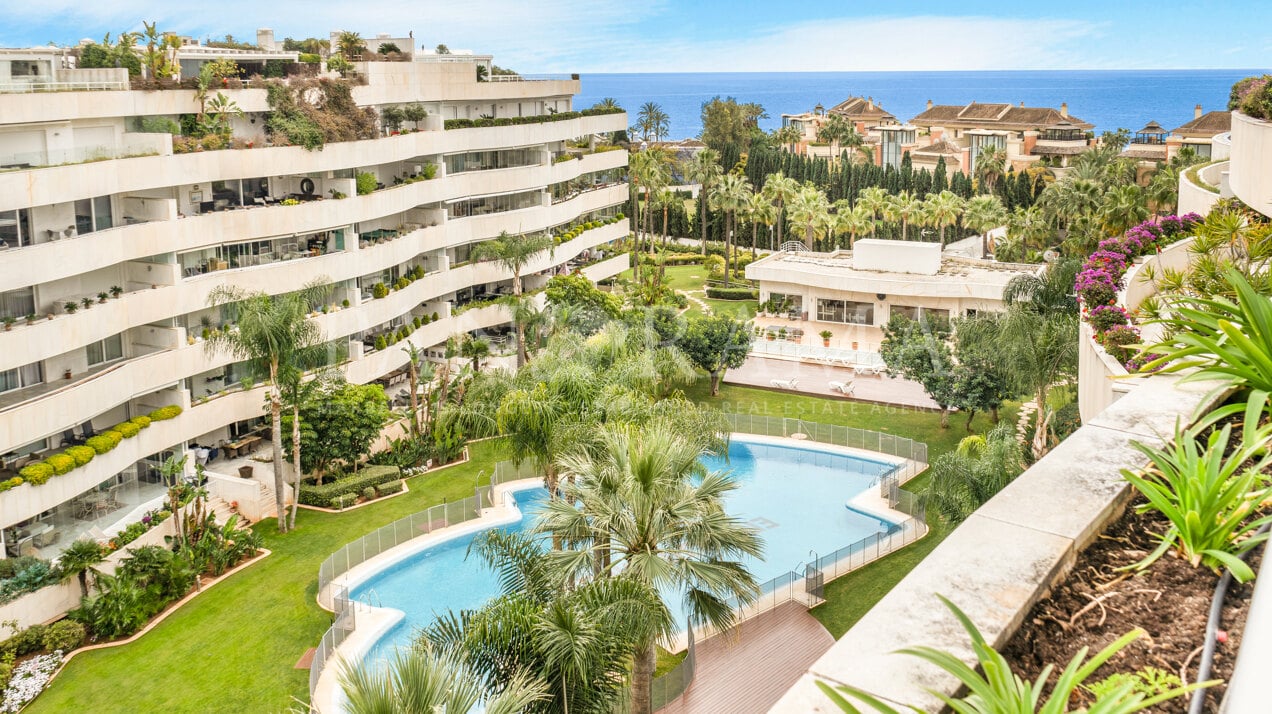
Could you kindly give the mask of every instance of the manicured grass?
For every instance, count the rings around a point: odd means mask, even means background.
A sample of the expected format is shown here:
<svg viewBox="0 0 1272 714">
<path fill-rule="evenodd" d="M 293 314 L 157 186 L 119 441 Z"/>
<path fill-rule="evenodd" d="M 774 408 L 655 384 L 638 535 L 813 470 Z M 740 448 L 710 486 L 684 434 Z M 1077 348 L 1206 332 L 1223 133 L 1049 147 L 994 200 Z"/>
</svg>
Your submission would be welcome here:
<svg viewBox="0 0 1272 714">
<path fill-rule="evenodd" d="M 341 515 L 301 511 L 296 532 L 279 536 L 272 519 L 256 525 L 272 555 L 195 599 L 138 641 L 125 646 L 79 654 L 27 711 L 32 713 L 78 711 L 88 707 L 98 714 L 164 711 L 183 712 L 283 712 L 296 703 L 308 701 L 308 671 L 292 668 L 306 650 L 317 645 L 332 618 L 315 603 L 318 566 L 332 551 L 382 525 L 435 504 L 472 496 L 479 472 L 489 475 L 496 461 L 505 457 L 497 441 L 472 444 L 470 462 L 408 480 L 411 493 Z"/>
<path fill-rule="evenodd" d="M 657 656 L 655 673 L 655 677 L 665 674 L 673 669 L 681 663 L 687 655 L 688 651 L 687 649 L 675 654 L 669 652 L 660 647 L 657 650 Z"/>
<path fill-rule="evenodd" d="M 273 555 L 195 599 L 134 644 L 78 655 L 27 711 L 38 713 L 80 710 L 89 701 L 97 713 L 153 711 L 206 712 L 238 711 L 279 712 L 307 699 L 308 671 L 294 669 L 295 662 L 319 640 L 332 618 L 315 604 L 318 565 L 334 550 L 384 524 L 437 503 L 471 496 L 481 471 L 488 475 L 496 461 L 506 457 L 497 441 L 471 445 L 471 462 L 408 480 L 411 494 L 344 514 L 300 513 L 297 532 L 279 536 L 271 520 L 257 525 Z M 948 430 L 939 429 L 939 414 L 726 385 L 718 397 L 709 397 L 706 378 L 686 391 L 690 397 L 733 412 L 805 418 L 812 421 L 878 430 L 928 442 L 931 457 L 953 448 L 965 434 L 961 419 L 955 415 Z M 812 611 L 837 638 L 940 541 L 945 532 L 934 526 L 933 533 L 919 543 L 827 585 L 828 602 Z M 660 653 L 659 672 L 673 668 L 680 657 Z M 987 417 L 979 416 L 974 424 L 979 431 L 990 425 Z M 1015 408 L 1004 410 L 1003 419 L 1014 418 Z M 922 476 L 907 487 L 920 489 Z"/>
</svg>

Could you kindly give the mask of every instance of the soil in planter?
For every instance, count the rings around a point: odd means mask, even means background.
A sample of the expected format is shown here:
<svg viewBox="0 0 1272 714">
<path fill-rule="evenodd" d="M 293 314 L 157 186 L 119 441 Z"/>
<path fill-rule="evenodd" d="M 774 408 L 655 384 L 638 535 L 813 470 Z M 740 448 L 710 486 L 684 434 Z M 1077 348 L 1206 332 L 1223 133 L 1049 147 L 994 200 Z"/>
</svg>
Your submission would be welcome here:
<svg viewBox="0 0 1272 714">
<path fill-rule="evenodd" d="M 1131 673 L 1150 667 L 1170 671 L 1187 683 L 1195 680 L 1210 606 L 1219 577 L 1207 568 L 1195 568 L 1169 553 L 1138 576 L 1115 571 L 1119 568 L 1137 562 L 1155 549 L 1157 542 L 1151 534 L 1164 532 L 1170 525 L 1156 510 L 1137 515 L 1133 506 L 1079 557 L 1067 580 L 1031 610 L 1020 630 L 1002 652 L 1016 671 L 1029 680 L 1037 677 L 1046 664 L 1055 664 L 1057 672 L 1085 645 L 1091 655 L 1138 626 L 1147 632 L 1102 667 L 1087 682 L 1096 683 L 1117 672 Z M 1218 644 L 1210 678 L 1228 680 L 1240 645 L 1254 582 L 1243 585 L 1233 582 L 1227 591 L 1220 629 L 1227 632 L 1227 641 Z M 1189 699 L 1186 695 L 1146 711 L 1159 712 L 1186 712 Z M 1225 688 L 1222 684 L 1208 689 L 1206 712 L 1217 712 Z M 1094 699 L 1082 689 L 1069 706 L 1089 705 Z M 1257 572 L 1261 549 L 1251 556 L 1250 562 Z M 1054 684 L 1057 674 L 1053 671 L 1049 683 Z"/>
</svg>

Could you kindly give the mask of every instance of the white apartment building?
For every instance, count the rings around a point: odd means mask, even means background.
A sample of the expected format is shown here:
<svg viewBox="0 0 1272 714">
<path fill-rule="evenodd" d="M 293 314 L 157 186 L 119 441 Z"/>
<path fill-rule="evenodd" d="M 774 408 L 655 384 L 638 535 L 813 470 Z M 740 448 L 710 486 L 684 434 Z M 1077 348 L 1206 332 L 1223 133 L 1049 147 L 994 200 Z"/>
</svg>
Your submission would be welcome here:
<svg viewBox="0 0 1272 714">
<path fill-rule="evenodd" d="M 126 69 L 77 69 L 65 52 L 42 50 L 0 50 L 0 321 L 0 462 L 0 557 L 31 553 L 52 558 L 79 535 L 110 536 L 158 504 L 164 490 L 157 469 L 168 455 L 185 456 L 194 444 L 215 449 L 240 440 L 260 423 L 265 392 L 230 355 L 205 351 L 204 331 L 229 328 L 223 310 L 209 307 L 209 294 L 225 285 L 282 295 L 317 280 L 330 286 L 331 298 L 313 314 L 330 345 L 330 359 L 355 384 L 384 379 L 407 364 L 401 344 L 377 351 L 376 338 L 423 319 L 408 341 L 434 354 L 452 334 L 507 330 L 510 316 L 502 304 L 456 311 L 467 302 L 508 292 L 512 275 L 494 263 L 469 261 L 471 246 L 507 233 L 564 232 L 579 224 L 593 225 L 522 270 L 529 291 L 557 272 L 576 269 L 597 281 L 625 270 L 627 255 L 612 256 L 608 244 L 627 235 L 626 221 L 605 223 L 624 209 L 626 151 L 590 151 L 599 135 L 627 128 L 625 114 L 578 114 L 573 105 L 578 76 L 529 81 L 513 75 L 480 82 L 475 67 L 490 56 L 417 54 L 408 61 L 355 63 L 351 94 L 361 108 L 423 106 L 426 118 L 374 139 L 331 143 L 316 151 L 276 144 L 264 129 L 271 108 L 261 81 L 226 82 L 216 89 L 243 111 L 232 122 L 235 148 L 175 152 L 173 134 L 154 131 L 156 118 L 176 119 L 199 111 L 194 89 L 132 90 Z M 181 414 L 152 424 L 112 449 L 41 484 L 18 482 L 19 470 L 130 419 L 174 404 Z M 184 48 L 182 75 L 219 56 L 252 60 L 253 51 Z M 448 120 L 515 117 L 515 123 L 470 127 Z M 425 276 L 381 297 L 376 287 L 422 272 Z M 267 47 L 258 59 L 295 63 L 296 55 Z M 357 175 L 373 174 L 375 190 L 359 196 Z"/>
</svg>

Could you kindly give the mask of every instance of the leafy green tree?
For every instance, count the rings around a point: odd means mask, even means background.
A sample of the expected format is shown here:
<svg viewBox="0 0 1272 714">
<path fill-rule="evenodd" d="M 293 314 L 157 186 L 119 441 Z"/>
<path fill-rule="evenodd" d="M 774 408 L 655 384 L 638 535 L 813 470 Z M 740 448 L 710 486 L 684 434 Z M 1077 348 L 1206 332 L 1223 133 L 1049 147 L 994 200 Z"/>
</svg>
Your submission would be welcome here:
<svg viewBox="0 0 1272 714">
<path fill-rule="evenodd" d="M 939 238 L 941 245 L 945 246 L 945 234 L 946 228 L 955 225 L 964 211 L 964 203 L 962 199 L 952 192 L 947 190 L 935 195 L 929 195 L 925 203 L 924 209 L 931 225 L 939 229 Z"/>
<path fill-rule="evenodd" d="M 224 286 L 213 289 L 208 299 L 210 305 L 224 307 L 234 325 L 234 329 L 216 331 L 203 343 L 209 355 L 224 352 L 269 376 L 270 385 L 268 400 L 271 422 L 275 492 L 279 530 L 284 533 L 288 530 L 285 497 L 283 465 L 284 457 L 281 422 L 282 398 L 280 374 L 289 369 L 300 369 L 298 365 L 311 350 L 323 342 L 322 329 L 309 318 L 310 307 L 326 293 L 326 279 L 320 277 L 300 291 L 274 296 L 261 292 L 246 291 L 236 286 Z"/>
<path fill-rule="evenodd" d="M 397 653 L 390 659 L 387 670 L 383 670 L 378 663 L 362 662 L 355 666 L 341 662 L 340 684 L 346 699 L 343 710 L 351 714 L 465 714 L 476 709 L 479 703 L 486 714 L 520 714 L 543 697 L 543 689 L 516 674 L 504 683 L 499 694 L 487 699 L 478 675 L 456 654 L 435 652 L 426 647 L 417 646 Z"/>
<path fill-rule="evenodd" d="M 369 454 L 372 444 L 392 415 L 383 389 L 379 384 L 358 385 L 340 381 L 325 384 L 313 398 L 300 405 L 301 466 L 305 473 L 312 473 L 320 485 L 325 474 L 335 463 L 356 469 L 360 461 Z M 284 428 L 291 428 L 295 422 L 291 414 L 282 417 Z M 290 457 L 293 449 L 288 444 L 287 452 Z"/>
<path fill-rule="evenodd" d="M 336 44 L 336 50 L 346 61 L 352 61 L 356 58 L 366 53 L 366 43 L 359 33 L 350 31 L 340 31 L 337 37 Z"/>
<path fill-rule="evenodd" d="M 798 182 L 779 171 L 768 176 L 763 185 L 762 193 L 777 209 L 777 228 L 776 245 L 771 247 L 775 249 L 783 243 L 785 207 L 790 203 L 799 192 L 800 186 Z"/>
<path fill-rule="evenodd" d="M 901 375 L 922 385 L 925 391 L 942 410 L 941 428 L 948 428 L 949 409 L 955 405 L 952 389 L 954 366 L 952 352 L 948 342 L 951 330 L 947 320 L 926 317 L 916 320 L 897 314 L 882 328 L 883 336 L 880 347 L 880 353 L 891 376 Z"/>
<path fill-rule="evenodd" d="M 734 173 L 730 173 L 723 176 L 708 199 L 713 209 L 724 212 L 726 219 L 725 244 L 725 261 L 724 288 L 729 286 L 731 275 L 736 264 L 736 254 L 734 240 L 738 212 L 745 210 L 750 200 L 751 188 L 744 177 Z M 731 249 L 733 250 L 734 261 L 730 262 Z"/>
<path fill-rule="evenodd" d="M 985 258 L 989 256 L 988 245 L 988 235 L 989 231 L 1007 223 L 1008 215 L 1000 199 L 996 196 L 989 194 L 975 196 L 967 202 L 963 220 L 965 226 L 981 234 L 982 242 L 981 258 Z"/>
<path fill-rule="evenodd" d="M 550 251 L 553 246 L 552 238 L 544 234 L 511 236 L 504 230 L 498 238 L 477 244 L 472 251 L 473 260 L 492 260 L 497 262 L 506 270 L 512 273 L 512 286 L 514 299 L 520 298 L 523 292 L 522 283 L 522 271 L 535 258 L 545 251 Z M 517 355 L 517 367 L 522 366 L 527 360 L 524 327 L 519 321 L 516 325 Z"/>
<path fill-rule="evenodd" d="M 734 624 L 734 602 L 750 602 L 759 594 L 758 583 L 740 559 L 747 555 L 759 557 L 763 545 L 756 529 L 724 511 L 722 500 L 737 484 L 723 472 L 703 473 L 700 444 L 658 420 L 641 429 L 611 426 L 601 430 L 597 449 L 572 451 L 560 460 L 561 471 L 570 477 L 563 498 L 548 502 L 540 513 L 536 529 L 562 540 L 567 549 L 550 553 L 549 560 L 568 573 L 634 579 L 665 597 L 680 597 L 689 614 L 689 626 L 706 625 L 723 630 Z M 651 686 L 655 667 L 657 626 L 648 626 L 632 652 L 632 714 L 651 714 Z"/>
<path fill-rule="evenodd" d="M 816 235 L 819 227 L 823 225 L 829 212 L 829 206 L 825 194 L 810 184 L 805 184 L 791 201 L 788 210 L 791 222 L 804 229 L 804 242 L 811 249 L 816 249 L 817 245 Z"/>
<path fill-rule="evenodd" d="M 662 109 L 661 105 L 655 102 L 645 102 L 637 112 L 637 122 L 634 128 L 644 141 L 661 141 L 669 131 L 669 115 Z"/>
<path fill-rule="evenodd" d="M 607 321 L 618 318 L 622 308 L 621 300 L 615 294 L 600 290 L 592 281 L 582 274 L 556 275 L 547 282 L 545 293 L 547 302 L 568 325 L 582 334 L 588 335 L 598 331 Z"/>
<path fill-rule="evenodd" d="M 729 315 L 714 315 L 692 316 L 688 319 L 684 333 L 677 343 L 680 348 L 691 361 L 710 375 L 712 396 L 717 396 L 720 382 L 727 370 L 739 368 L 745 363 L 751 344 L 749 324 Z"/>
<path fill-rule="evenodd" d="M 727 145 L 735 145 L 743 151 L 747 150 L 758 134 L 762 134 L 758 124 L 759 120 L 768 116 L 763 107 L 754 103 L 739 103 L 733 96 L 723 99 L 717 96 L 702 104 L 701 117 L 703 129 L 700 139 L 713 149 L 722 150 Z"/>
</svg>

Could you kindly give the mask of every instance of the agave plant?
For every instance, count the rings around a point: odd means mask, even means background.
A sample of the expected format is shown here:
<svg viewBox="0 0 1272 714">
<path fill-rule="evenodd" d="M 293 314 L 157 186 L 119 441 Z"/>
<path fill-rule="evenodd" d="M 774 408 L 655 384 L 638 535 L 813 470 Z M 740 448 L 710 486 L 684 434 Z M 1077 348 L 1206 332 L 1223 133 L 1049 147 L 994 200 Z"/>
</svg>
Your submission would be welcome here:
<svg viewBox="0 0 1272 714">
<path fill-rule="evenodd" d="M 1272 515 L 1253 517 L 1262 502 L 1272 497 L 1272 485 L 1260 471 L 1272 462 L 1268 446 L 1272 438 L 1272 425 L 1258 427 L 1269 394 L 1257 390 L 1244 404 L 1245 418 L 1240 444 L 1224 457 L 1233 432 L 1231 423 L 1214 430 L 1214 414 L 1188 430 L 1176 429 L 1175 438 L 1162 449 L 1132 443 L 1151 460 L 1148 468 L 1138 472 L 1123 470 L 1124 477 L 1150 502 L 1138 510 L 1154 509 L 1171 521 L 1157 549 L 1132 569 L 1146 568 L 1172 548 L 1195 567 L 1202 565 L 1216 570 L 1226 566 L 1240 583 L 1254 578 L 1254 572 L 1239 556 L 1268 538 L 1268 532 L 1256 533 L 1263 525 L 1272 521 Z M 1217 414 L 1230 415 L 1232 410 L 1224 407 Z M 1199 440 L 1208 429 L 1204 447 Z"/>
<path fill-rule="evenodd" d="M 928 690 L 956 714 L 1064 714 L 1070 711 L 1069 703 L 1075 692 L 1105 663 L 1129 644 L 1144 634 L 1144 630 L 1137 629 L 1124 635 L 1087 660 L 1088 648 L 1083 647 L 1060 673 L 1048 696 L 1043 691 L 1054 667 L 1048 664 L 1034 681 L 1026 681 L 1012 671 L 1006 659 L 991 647 L 969 618 L 949 600 L 938 595 L 970 635 L 981 673 L 950 653 L 929 647 L 906 648 L 898 652 L 920 658 L 934 664 L 958 679 L 970 693 L 957 699 L 933 690 Z M 1128 681 L 1107 691 L 1090 707 L 1084 710 L 1088 714 L 1128 714 L 1146 709 L 1168 700 L 1219 683 L 1212 681 L 1172 688 L 1151 696 L 1136 690 L 1135 682 Z M 821 681 L 816 684 L 844 712 L 860 714 L 860 710 L 847 697 L 855 699 L 884 714 L 902 714 L 900 710 L 864 690 L 845 685 L 836 689 Z M 908 711 L 922 713 L 920 709 L 907 706 Z"/>
</svg>

